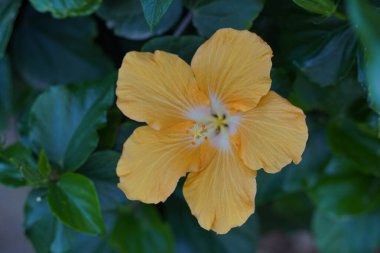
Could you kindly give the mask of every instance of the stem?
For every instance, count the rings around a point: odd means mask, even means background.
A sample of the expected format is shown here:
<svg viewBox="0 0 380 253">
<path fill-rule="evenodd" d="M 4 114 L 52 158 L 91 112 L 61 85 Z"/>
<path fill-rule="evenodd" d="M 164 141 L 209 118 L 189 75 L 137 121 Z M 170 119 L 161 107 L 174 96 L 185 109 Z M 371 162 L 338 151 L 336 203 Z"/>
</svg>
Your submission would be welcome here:
<svg viewBox="0 0 380 253">
<path fill-rule="evenodd" d="M 334 16 L 341 20 L 345 20 L 343 21 L 347 20 L 347 16 L 344 14 L 338 11 L 335 11 Z"/>
<path fill-rule="evenodd" d="M 173 35 L 176 36 L 180 36 L 185 30 L 190 23 L 192 19 L 192 13 L 189 11 L 185 17 L 181 22 L 178 27 L 175 31 Z"/>
</svg>

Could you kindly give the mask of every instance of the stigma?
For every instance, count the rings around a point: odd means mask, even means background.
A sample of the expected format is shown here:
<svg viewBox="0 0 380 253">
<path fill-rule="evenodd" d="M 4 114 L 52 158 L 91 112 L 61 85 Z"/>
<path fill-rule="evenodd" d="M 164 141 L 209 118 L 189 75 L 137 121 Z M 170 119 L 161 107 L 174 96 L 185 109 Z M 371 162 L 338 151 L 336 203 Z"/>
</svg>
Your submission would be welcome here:
<svg viewBox="0 0 380 253">
<path fill-rule="evenodd" d="M 191 127 L 186 131 L 190 140 L 191 145 L 197 146 L 201 144 L 206 141 L 208 141 L 214 146 L 218 148 L 224 149 L 229 147 L 230 141 L 230 137 L 236 133 L 236 129 L 240 120 L 240 115 L 236 114 L 231 114 L 219 101 L 214 99 L 210 99 L 212 104 L 208 107 L 204 106 L 195 108 L 189 112 L 188 112 L 187 116 L 193 123 Z"/>
</svg>

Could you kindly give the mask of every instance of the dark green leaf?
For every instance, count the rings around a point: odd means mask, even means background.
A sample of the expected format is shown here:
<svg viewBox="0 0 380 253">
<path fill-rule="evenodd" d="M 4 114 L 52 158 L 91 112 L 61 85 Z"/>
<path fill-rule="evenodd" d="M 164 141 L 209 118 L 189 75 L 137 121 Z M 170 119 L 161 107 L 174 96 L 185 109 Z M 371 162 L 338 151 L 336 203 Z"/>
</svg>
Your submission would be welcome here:
<svg viewBox="0 0 380 253">
<path fill-rule="evenodd" d="M 161 20 L 152 32 L 150 29 L 144 17 L 143 9 L 139 0 L 106 0 L 97 13 L 100 17 L 106 21 L 108 27 L 114 30 L 115 34 L 131 39 L 140 40 L 146 39 L 155 35 L 161 34 L 169 30 L 181 16 L 181 5 L 179 0 L 174 0 Z"/>
<path fill-rule="evenodd" d="M 362 99 L 365 95 L 363 91 L 355 77 L 351 75 L 346 78 L 335 85 L 326 87 L 321 87 L 317 84 L 312 82 L 307 78 L 303 74 L 299 73 L 294 83 L 294 89 L 291 94 L 290 99 L 292 102 L 306 111 L 310 111 L 317 110 L 322 111 L 330 115 L 344 115 L 353 103 L 360 99 Z"/>
<path fill-rule="evenodd" d="M 328 212 L 338 215 L 357 214 L 371 211 L 375 208 L 380 206 L 380 180 L 374 177 L 362 174 L 358 174 L 354 167 L 355 165 L 335 159 L 332 159 L 328 165 L 325 172 L 327 175 L 320 180 L 314 189 L 312 189 L 311 194 L 313 200 L 320 210 L 326 213 Z"/>
<path fill-rule="evenodd" d="M 97 34 L 95 22 L 90 18 L 76 18 L 61 20 L 53 19 L 47 15 L 39 14 L 27 8 L 21 18 L 19 26 L 11 42 L 11 56 L 17 72 L 27 83 L 39 88 L 57 84 L 73 83 L 102 78 L 114 69 L 110 61 L 93 41 Z"/>
<path fill-rule="evenodd" d="M 190 63 L 193 56 L 200 45 L 204 42 L 203 38 L 196 36 L 184 36 L 180 37 L 170 36 L 165 36 L 161 37 L 152 39 L 143 45 L 142 51 L 146 51 L 153 52 L 156 50 L 160 50 L 165 51 L 179 55 L 182 59 L 189 63 Z"/>
<path fill-rule="evenodd" d="M 13 29 L 13 24 L 15 20 L 18 13 L 18 11 L 22 1 L 20 0 L 4 0 L 0 1 L 0 59 L 3 57 L 10 37 Z"/>
<path fill-rule="evenodd" d="M 57 0 L 29 0 L 32 4 L 38 11 L 43 12 L 50 12 L 54 17 L 59 18 L 64 18 L 74 16 L 79 16 L 88 15 L 94 12 L 101 4 L 102 0 L 77 0 L 73 1 Z"/>
<path fill-rule="evenodd" d="M 192 216 L 188 207 L 184 201 L 177 197 L 171 197 L 165 204 L 165 212 L 169 222 L 173 229 L 176 241 L 176 253 L 183 253 L 193 252 L 202 253 L 233 253 L 237 252 L 242 253 L 249 253 L 256 252 L 256 248 L 258 244 L 259 232 L 257 215 L 255 214 L 243 225 L 241 227 L 235 228 L 225 235 L 218 235 L 211 231 L 206 231 L 200 227 L 196 219 Z"/>
<path fill-rule="evenodd" d="M 83 174 L 89 178 L 94 182 L 99 198 L 101 206 L 103 211 L 116 209 L 118 205 L 127 201 L 126 197 L 123 193 L 117 186 L 119 180 L 116 174 L 117 163 L 120 157 L 119 153 L 112 151 L 103 151 L 92 154 L 87 161 L 77 172 Z"/>
<path fill-rule="evenodd" d="M 362 40 L 367 58 L 367 63 L 366 70 L 368 91 L 368 95 L 370 99 L 372 108 L 380 115 L 380 79 L 378 71 L 380 67 L 380 10 L 363 3 L 366 1 L 350 0 L 348 3 L 348 9 L 351 21 L 359 34 Z"/>
<path fill-rule="evenodd" d="M 370 130 L 362 127 L 346 120 L 341 122 L 333 122 L 329 127 L 328 135 L 329 137 L 329 141 L 335 153 L 353 162 L 358 170 L 363 173 L 369 173 L 375 175 L 380 176 L 380 170 L 379 166 L 380 162 L 380 139 L 378 139 L 376 134 Z"/>
<path fill-rule="evenodd" d="M 264 0 L 241 0 L 237 1 L 221 0 L 214 0 L 204 5 L 197 6 L 192 9 L 193 15 L 193 23 L 200 35 L 207 37 L 211 36 L 217 29 L 228 27 L 238 29 L 249 29 L 255 19 L 259 14 L 263 8 Z"/>
<path fill-rule="evenodd" d="M 322 86 L 326 86 L 335 84 L 347 76 L 351 69 L 355 61 L 355 51 L 357 43 L 353 30 L 348 26 L 337 27 L 336 30 L 326 32 L 323 37 L 316 37 L 315 41 L 306 45 L 307 49 L 309 52 L 300 56 L 301 59 L 296 59 L 295 63 L 300 70 L 312 81 Z"/>
<path fill-rule="evenodd" d="M 145 124 L 137 122 L 130 120 L 128 120 L 128 121 L 121 125 L 119 129 L 118 130 L 117 136 L 118 136 L 116 141 L 115 148 L 116 151 L 122 152 L 124 143 L 133 132 L 135 129 Z"/>
<path fill-rule="evenodd" d="M 17 187 L 26 185 L 26 182 L 22 173 L 23 169 L 27 168 L 31 170 L 36 170 L 36 164 L 32 154 L 31 150 L 20 144 L 16 143 L 8 147 L 4 150 L 0 150 L 0 182 L 5 184 L 11 186 Z"/>
<path fill-rule="evenodd" d="M 52 170 L 47 155 L 46 157 L 46 152 L 43 150 L 41 150 L 39 154 L 38 165 L 39 172 L 44 178 L 48 178 Z"/>
<path fill-rule="evenodd" d="M 110 240 L 115 249 L 120 253 L 149 253 L 153 252 L 158 253 L 174 253 L 174 240 L 169 226 L 161 220 L 158 213 L 154 207 L 144 206 L 133 211 L 120 214 L 120 215 L 111 234 Z"/>
<path fill-rule="evenodd" d="M 302 8 L 310 12 L 311 12 L 323 15 L 328 17 L 334 14 L 335 11 L 337 6 L 334 2 L 333 0 L 293 0 L 293 2 Z"/>
<path fill-rule="evenodd" d="M 68 252 L 71 242 L 72 236 L 69 230 L 53 216 L 48 206 L 46 195 L 46 190 L 33 190 L 28 197 L 25 204 L 25 219 L 24 226 L 26 235 L 31 241 L 37 253 L 61 253 Z"/>
<path fill-rule="evenodd" d="M 48 201 L 50 208 L 54 214 L 61 222 L 70 227 L 84 233 L 94 234 L 97 235 L 105 233 L 105 227 L 102 216 L 100 211 L 100 207 L 98 198 L 94 184 L 87 178 L 78 174 L 72 173 L 67 173 L 60 177 L 59 181 L 55 184 L 49 187 L 48 196 Z"/>
<path fill-rule="evenodd" d="M 1 75 L 0 82 L 0 132 L 6 128 L 9 115 L 13 108 L 13 93 L 12 78 L 11 73 L 10 64 L 7 57 L 2 57 L 4 58 L 0 58 L 0 77 Z"/>
<path fill-rule="evenodd" d="M 215 0 L 182 0 L 183 3 L 187 8 L 192 9 L 200 7 L 203 5 L 207 4 Z"/>
<path fill-rule="evenodd" d="M 324 253 L 373 253 L 380 245 L 380 217 L 379 213 L 356 216 L 341 216 L 339 217 L 319 211 L 317 211 L 314 216 L 313 223 L 313 229 L 317 245 L 320 251 Z"/>
<path fill-rule="evenodd" d="M 158 24 L 161 19 L 167 11 L 171 4 L 172 4 L 173 0 L 140 0 L 143 10 L 145 18 L 151 30 L 153 30 Z"/>
<path fill-rule="evenodd" d="M 38 97 L 31 109 L 28 125 L 30 129 L 28 137 L 36 150 L 43 149 L 46 151 L 49 160 L 59 165 L 61 169 L 70 170 L 75 170 L 86 161 L 91 152 L 96 148 L 98 141 L 97 129 L 106 123 L 106 110 L 113 104 L 115 76 L 111 76 L 104 80 L 95 82 L 88 82 L 78 85 L 69 85 L 52 87 Z"/>
</svg>

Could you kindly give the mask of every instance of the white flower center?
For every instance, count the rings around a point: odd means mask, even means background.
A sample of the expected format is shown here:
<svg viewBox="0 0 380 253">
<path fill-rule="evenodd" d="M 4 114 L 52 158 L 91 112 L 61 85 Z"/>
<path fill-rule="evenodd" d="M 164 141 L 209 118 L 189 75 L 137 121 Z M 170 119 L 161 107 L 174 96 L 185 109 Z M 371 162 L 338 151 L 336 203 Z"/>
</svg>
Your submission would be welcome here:
<svg viewBox="0 0 380 253">
<path fill-rule="evenodd" d="M 194 125 L 187 131 L 191 136 L 191 144 L 197 146 L 205 141 L 209 141 L 215 146 L 219 148 L 224 149 L 229 148 L 230 143 L 228 138 L 232 135 L 236 133 L 236 129 L 241 117 L 238 115 L 233 115 L 227 110 L 225 108 L 220 101 L 212 97 L 211 100 L 211 107 L 198 107 L 188 112 L 187 117 L 194 121 Z"/>
</svg>

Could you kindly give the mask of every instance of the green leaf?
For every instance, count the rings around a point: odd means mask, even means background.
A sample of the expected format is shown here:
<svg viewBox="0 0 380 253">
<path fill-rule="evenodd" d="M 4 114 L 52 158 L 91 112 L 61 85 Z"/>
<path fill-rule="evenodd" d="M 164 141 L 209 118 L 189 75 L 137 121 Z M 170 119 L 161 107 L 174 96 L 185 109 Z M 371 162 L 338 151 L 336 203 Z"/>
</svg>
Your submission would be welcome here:
<svg viewBox="0 0 380 253">
<path fill-rule="evenodd" d="M 347 120 L 339 122 L 334 122 L 329 126 L 328 135 L 330 144 L 334 152 L 344 158 L 347 159 L 355 164 L 355 168 L 361 172 L 380 176 L 380 170 L 379 166 L 380 162 L 380 139 L 378 139 L 376 134 L 370 130 L 355 124 Z"/>
<path fill-rule="evenodd" d="M 380 115 L 380 78 L 377 70 L 380 68 L 380 10 L 364 3 L 365 1 L 350 0 L 348 3 L 348 12 L 349 12 L 351 21 L 359 34 L 364 46 L 364 50 L 367 57 L 366 69 L 368 93 L 372 108 Z"/>
<path fill-rule="evenodd" d="M 322 87 L 319 85 L 310 81 L 304 74 L 298 73 L 295 81 L 293 85 L 294 87 L 292 94 L 291 92 L 290 100 L 296 105 L 307 111 L 312 111 L 316 110 L 321 111 L 333 116 L 346 114 L 354 102 L 365 97 L 363 90 L 357 80 L 355 76 L 351 75 L 332 86 Z"/>
<path fill-rule="evenodd" d="M 373 253 L 380 245 L 380 216 L 378 212 L 372 214 L 356 216 L 341 216 L 339 217 L 319 211 L 317 211 L 314 216 L 313 223 L 313 230 L 317 245 L 320 251 L 324 253 Z"/>
<path fill-rule="evenodd" d="M 4 0 L 0 1 L 0 59 L 3 57 L 9 40 L 13 29 L 13 24 L 15 20 L 18 13 L 18 11 L 22 1 L 20 0 Z"/>
<path fill-rule="evenodd" d="M 358 174 L 354 165 L 346 161 L 342 161 L 337 159 L 332 159 L 327 166 L 325 174 L 326 176 L 319 180 L 317 186 L 311 190 L 311 196 L 316 206 L 322 211 L 326 213 L 333 213 L 337 215 L 358 214 L 371 211 L 380 206 L 380 180 L 377 178 L 363 174 Z"/>
<path fill-rule="evenodd" d="M 110 241 L 115 249 L 120 253 L 149 253 L 153 252 L 158 253 L 174 253 L 174 240 L 169 226 L 161 220 L 158 213 L 154 207 L 144 206 L 133 212 L 122 213 L 116 222 L 112 232 L 111 233 Z"/>
<path fill-rule="evenodd" d="M 58 18 L 62 18 L 80 16 L 89 15 L 98 9 L 103 0 L 78 0 L 74 1 L 56 0 L 29 0 L 34 7 L 34 8 L 41 12 L 50 12 L 54 17 Z"/>
<path fill-rule="evenodd" d="M 61 169 L 68 170 L 74 170 L 80 167 L 87 159 L 97 145 L 98 141 L 97 129 L 106 123 L 106 110 L 110 107 L 113 102 L 115 77 L 112 75 L 104 80 L 93 82 L 88 82 L 77 85 L 69 85 L 52 87 L 40 95 L 34 103 L 31 109 L 28 124 L 30 129 L 27 135 L 35 150 L 44 149 L 50 161 L 59 165 Z"/>
<path fill-rule="evenodd" d="M 232 229 L 227 235 L 218 235 L 211 231 L 206 231 L 200 227 L 195 217 L 193 217 L 186 203 L 181 199 L 177 197 L 171 197 L 164 205 L 165 214 L 174 232 L 176 243 L 176 252 L 179 253 L 195 252 L 200 253 L 250 253 L 255 252 L 258 245 L 259 231 L 257 213 L 252 216 L 240 227 Z"/>
<path fill-rule="evenodd" d="M 310 12 L 311 12 L 323 15 L 327 17 L 328 17 L 334 14 L 336 10 L 337 6 L 332 0 L 293 0 L 293 2 L 302 8 Z"/>
<path fill-rule="evenodd" d="M 253 22 L 262 10 L 264 4 L 264 0 L 241 0 L 237 1 L 221 0 L 214 0 L 209 3 L 202 5 L 197 5 L 192 9 L 193 17 L 193 23 L 199 34 L 205 37 L 210 37 L 217 29 L 228 27 L 236 29 L 248 29 L 252 26 Z"/>
<path fill-rule="evenodd" d="M 173 0 L 140 0 L 143 9 L 144 15 L 145 18 L 151 30 L 153 30 L 158 24 L 161 19 L 167 11 L 171 4 L 172 4 Z"/>
<path fill-rule="evenodd" d="M 99 47 L 93 42 L 97 35 L 96 24 L 91 18 L 76 18 L 61 20 L 57 20 L 52 18 L 47 15 L 40 14 L 30 9 L 26 9 L 24 13 L 20 18 L 18 28 L 15 32 L 11 44 L 11 54 L 15 69 L 25 82 L 35 87 L 42 88 L 57 84 L 74 83 L 102 78 L 114 70 L 112 63 Z"/>
<path fill-rule="evenodd" d="M 107 25 L 110 29 L 113 29 L 116 35 L 135 40 L 143 40 L 153 36 L 164 33 L 170 29 L 177 21 L 181 15 L 181 4 L 179 0 L 174 0 L 159 22 L 155 27 L 153 31 L 149 28 L 144 16 L 143 9 L 139 0 L 105 0 L 97 13 L 100 17 L 106 21 Z"/>
<path fill-rule="evenodd" d="M 72 236 L 69 230 L 53 216 L 48 206 L 46 195 L 46 190 L 32 190 L 28 197 L 25 204 L 25 218 L 24 225 L 25 233 L 32 243 L 37 253 L 63 253 L 69 251 L 72 238 Z"/>
<path fill-rule="evenodd" d="M 7 126 L 8 118 L 13 108 L 13 91 L 11 71 L 10 65 L 9 61 L 7 57 L 2 57 L 4 58 L 0 58 L 0 77 L 1 75 L 0 82 L 0 132 L 6 128 Z"/>
<path fill-rule="evenodd" d="M 55 216 L 63 223 L 68 226 L 84 233 L 99 235 L 105 233 L 105 227 L 101 213 L 99 202 L 95 187 L 91 180 L 84 176 L 73 173 L 67 173 L 60 177 L 59 181 L 55 184 L 49 187 L 48 196 L 48 201 L 50 208 Z"/>
<path fill-rule="evenodd" d="M 200 7 L 203 5 L 207 4 L 215 0 L 182 0 L 182 2 L 187 8 L 192 9 Z"/>
<path fill-rule="evenodd" d="M 16 187 L 24 186 L 27 183 L 23 175 L 22 171 L 26 168 L 30 170 L 35 170 L 36 164 L 31 151 L 27 148 L 19 143 L 17 143 L 8 147 L 4 150 L 0 150 L 0 182 L 6 185 Z"/>
<path fill-rule="evenodd" d="M 318 84 L 322 87 L 335 84 L 347 77 L 355 62 L 355 51 L 357 43 L 353 30 L 348 25 L 342 25 L 331 32 L 331 29 L 322 36 L 318 34 L 314 41 L 305 45 L 306 50 L 309 51 L 301 55 L 295 61 L 296 66 L 312 81 Z"/>
<path fill-rule="evenodd" d="M 39 172 L 44 178 L 48 178 L 52 170 L 47 156 L 45 151 L 43 150 L 41 150 L 39 154 L 38 165 Z"/>
<path fill-rule="evenodd" d="M 92 154 L 89 158 L 85 164 L 77 172 L 86 176 L 92 180 L 95 185 L 99 198 L 101 206 L 103 211 L 111 210 L 115 210 L 120 204 L 126 203 L 127 199 L 121 190 L 117 188 L 117 186 L 119 179 L 116 174 L 116 169 L 118 161 L 120 157 L 119 153 L 112 151 L 103 151 Z"/>
<path fill-rule="evenodd" d="M 154 52 L 156 50 L 160 50 L 165 51 L 179 55 L 182 59 L 189 63 L 190 63 L 193 56 L 200 45 L 204 42 L 203 38 L 196 36 L 183 36 L 179 37 L 171 36 L 165 36 L 161 37 L 152 39 L 143 45 L 142 51 Z"/>
</svg>

